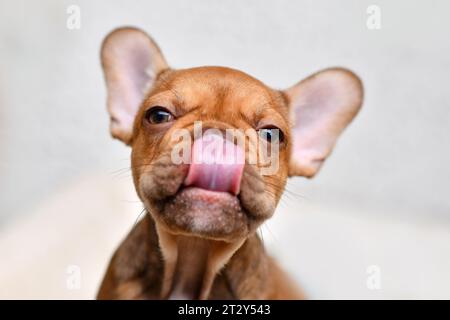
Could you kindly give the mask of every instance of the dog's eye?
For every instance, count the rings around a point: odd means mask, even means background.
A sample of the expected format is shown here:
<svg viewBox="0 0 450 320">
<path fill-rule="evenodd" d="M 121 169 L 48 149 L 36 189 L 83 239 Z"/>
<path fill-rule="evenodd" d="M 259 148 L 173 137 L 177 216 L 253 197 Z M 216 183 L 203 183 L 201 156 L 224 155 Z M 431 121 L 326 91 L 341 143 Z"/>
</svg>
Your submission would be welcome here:
<svg viewBox="0 0 450 320">
<path fill-rule="evenodd" d="M 258 130 L 258 133 L 260 137 L 270 143 L 277 143 L 275 142 L 282 143 L 284 140 L 284 134 L 279 128 L 275 127 L 265 127 L 267 128 L 262 128 Z"/>
<path fill-rule="evenodd" d="M 166 109 L 164 107 L 156 106 L 157 107 L 153 107 L 146 111 L 145 116 L 145 117 L 149 123 L 154 124 L 159 124 L 169 122 L 173 120 L 174 116 Z"/>
</svg>

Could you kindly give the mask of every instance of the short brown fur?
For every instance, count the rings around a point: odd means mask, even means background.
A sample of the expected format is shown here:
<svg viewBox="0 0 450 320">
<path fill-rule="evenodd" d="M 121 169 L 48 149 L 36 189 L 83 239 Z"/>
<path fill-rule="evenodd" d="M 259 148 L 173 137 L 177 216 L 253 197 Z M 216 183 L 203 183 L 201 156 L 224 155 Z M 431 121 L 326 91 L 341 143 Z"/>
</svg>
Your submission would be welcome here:
<svg viewBox="0 0 450 320">
<path fill-rule="evenodd" d="M 310 177 L 314 175 L 330 152 L 338 135 L 357 113 L 362 101 L 362 88 L 359 79 L 350 72 L 342 69 L 328 69 L 285 91 L 271 89 L 260 81 L 240 71 L 223 67 L 203 67 L 179 70 L 169 69 L 157 45 L 141 30 L 130 28 L 123 28 L 112 32 L 106 39 L 102 49 L 102 58 L 108 90 L 108 109 L 112 118 L 111 134 L 132 147 L 131 166 L 136 190 L 147 211 L 145 216 L 132 230 L 114 254 L 98 293 L 98 299 L 302 299 L 305 295 L 267 254 L 256 230 L 265 221 L 272 216 L 283 192 L 288 175 L 300 174 Z M 256 129 L 270 125 L 279 128 L 286 137 L 280 145 L 279 166 L 273 175 L 259 175 L 259 165 L 246 163 L 240 189 L 238 207 L 208 208 L 217 211 L 220 217 L 200 231 L 194 229 L 186 217 L 189 213 L 189 203 L 177 201 L 188 169 L 188 165 L 175 165 L 170 160 L 170 154 L 175 142 L 169 138 L 176 129 L 193 130 L 194 121 L 201 121 L 205 128 L 232 129 Z M 176 120 L 169 123 L 154 125 L 147 123 L 145 113 L 154 106 L 163 106 L 173 114 Z M 305 135 L 292 120 L 300 118 L 292 114 L 304 110 L 310 130 Z M 292 149 L 297 141 L 301 142 L 302 159 L 296 159 Z M 332 103 L 327 103 L 329 98 L 314 93 L 334 95 Z M 324 113 L 331 115 L 324 121 L 319 119 Z M 205 218 L 215 219 L 213 213 Z M 299 132 L 308 138 L 297 137 Z M 325 112 L 320 110 L 323 100 Z"/>
</svg>

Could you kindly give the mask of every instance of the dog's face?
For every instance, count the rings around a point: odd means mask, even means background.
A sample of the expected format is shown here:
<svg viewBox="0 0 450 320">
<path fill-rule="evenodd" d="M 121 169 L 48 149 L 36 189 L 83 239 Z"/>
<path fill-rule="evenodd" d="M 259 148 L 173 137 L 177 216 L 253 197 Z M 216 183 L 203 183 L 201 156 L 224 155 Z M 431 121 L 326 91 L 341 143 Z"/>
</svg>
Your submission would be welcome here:
<svg viewBox="0 0 450 320">
<path fill-rule="evenodd" d="M 329 69 L 316 74 L 285 91 L 273 90 L 244 72 L 222 67 L 204 67 L 180 70 L 170 69 L 156 44 L 144 32 L 128 28 L 115 30 L 105 39 L 102 49 L 102 59 L 108 90 L 108 108 L 110 113 L 112 135 L 132 146 L 132 169 L 135 186 L 139 196 L 159 226 L 174 234 L 194 235 L 206 238 L 230 242 L 247 237 L 264 221 L 272 215 L 281 196 L 288 176 L 297 175 L 312 177 L 332 150 L 338 136 L 359 110 L 362 100 L 361 82 L 351 72 L 341 69 Z M 187 161 L 176 161 L 180 145 L 188 152 Z M 228 132 L 244 133 L 243 140 L 229 139 Z M 266 153 L 251 154 L 262 148 L 270 150 Z M 270 158 L 261 159 L 260 154 L 270 154 Z M 266 171 L 268 164 L 273 170 Z"/>
<path fill-rule="evenodd" d="M 215 239 L 230 240 L 246 236 L 273 213 L 286 181 L 287 174 L 289 129 L 287 105 L 281 93 L 271 90 L 258 81 L 243 73 L 230 69 L 215 67 L 204 67 L 177 71 L 168 70 L 160 74 L 153 87 L 138 111 L 131 140 L 133 174 L 138 193 L 155 219 L 174 232 L 189 233 Z M 271 175 L 261 175 L 260 170 L 261 163 L 250 164 L 236 161 L 226 164 L 200 164 L 188 163 L 174 164 L 173 149 L 180 141 L 173 138 L 184 128 L 193 138 L 195 123 L 201 123 L 203 141 L 208 139 L 204 135 L 208 129 L 217 129 L 224 133 L 229 129 L 266 131 L 278 128 L 280 137 L 278 160 L 282 162 Z M 209 137 L 222 144 L 226 143 L 224 136 Z M 243 154 L 250 151 L 240 147 Z M 208 150 L 203 150 L 202 155 L 207 156 Z M 214 186 L 209 176 L 214 176 Z M 196 153 L 194 149 L 191 157 Z M 236 150 L 231 146 L 232 152 Z"/>
</svg>

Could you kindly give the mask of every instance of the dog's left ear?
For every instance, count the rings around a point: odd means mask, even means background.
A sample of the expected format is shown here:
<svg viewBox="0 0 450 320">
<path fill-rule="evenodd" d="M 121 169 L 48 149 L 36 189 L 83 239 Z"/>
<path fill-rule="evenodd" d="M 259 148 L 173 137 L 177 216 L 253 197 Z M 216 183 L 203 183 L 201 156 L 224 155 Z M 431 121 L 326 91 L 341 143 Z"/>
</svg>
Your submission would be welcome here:
<svg viewBox="0 0 450 320">
<path fill-rule="evenodd" d="M 138 110 L 148 90 L 154 83 L 158 74 L 162 71 L 169 68 L 160 50 L 155 42 L 143 31 L 135 28 L 127 27 L 117 29 L 111 32 L 104 40 L 101 51 L 101 57 L 108 93 L 108 100 L 107 104 L 111 122 L 110 129 L 112 136 L 121 140 L 129 145 L 131 139 L 134 120 Z"/>
<path fill-rule="evenodd" d="M 284 91 L 289 103 L 291 115 L 293 144 L 289 167 L 289 176 L 297 175 L 308 177 L 312 177 L 318 172 L 324 161 L 331 152 L 339 135 L 355 116 L 360 108 L 363 100 L 363 88 L 360 79 L 350 71 L 338 68 L 334 68 L 321 71 L 309 77 L 290 88 Z"/>
</svg>

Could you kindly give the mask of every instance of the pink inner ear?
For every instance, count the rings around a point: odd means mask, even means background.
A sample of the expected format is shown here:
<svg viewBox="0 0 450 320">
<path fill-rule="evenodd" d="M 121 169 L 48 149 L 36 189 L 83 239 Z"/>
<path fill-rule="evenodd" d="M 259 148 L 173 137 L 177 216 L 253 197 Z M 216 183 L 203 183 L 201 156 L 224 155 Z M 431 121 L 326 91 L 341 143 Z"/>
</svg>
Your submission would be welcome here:
<svg viewBox="0 0 450 320">
<path fill-rule="evenodd" d="M 290 98 L 294 121 L 293 134 L 294 143 L 291 159 L 291 170 L 292 174 L 310 177 L 317 173 L 326 158 L 330 154 L 339 135 L 356 114 L 361 104 L 362 88 L 358 78 L 349 72 L 338 69 L 331 69 L 319 73 L 303 81 L 285 92 Z"/>
<path fill-rule="evenodd" d="M 153 84 L 154 78 L 159 72 L 168 67 L 159 49 L 150 37 L 140 30 L 131 28 L 125 28 L 113 31 L 105 40 L 102 49 L 102 60 L 108 92 L 108 109 L 111 119 L 111 129 L 112 135 L 128 143 L 130 138 L 135 117 L 149 87 Z"/>
<path fill-rule="evenodd" d="M 116 69 L 116 79 L 108 83 L 109 97 L 110 95 L 108 108 L 113 120 L 112 126 L 112 130 L 119 131 L 126 131 L 132 128 L 135 116 L 144 97 L 145 89 L 152 80 L 146 70 L 149 69 L 150 61 L 150 52 L 147 50 L 130 48 L 120 56 L 122 56 L 121 60 L 117 62 Z"/>
</svg>

